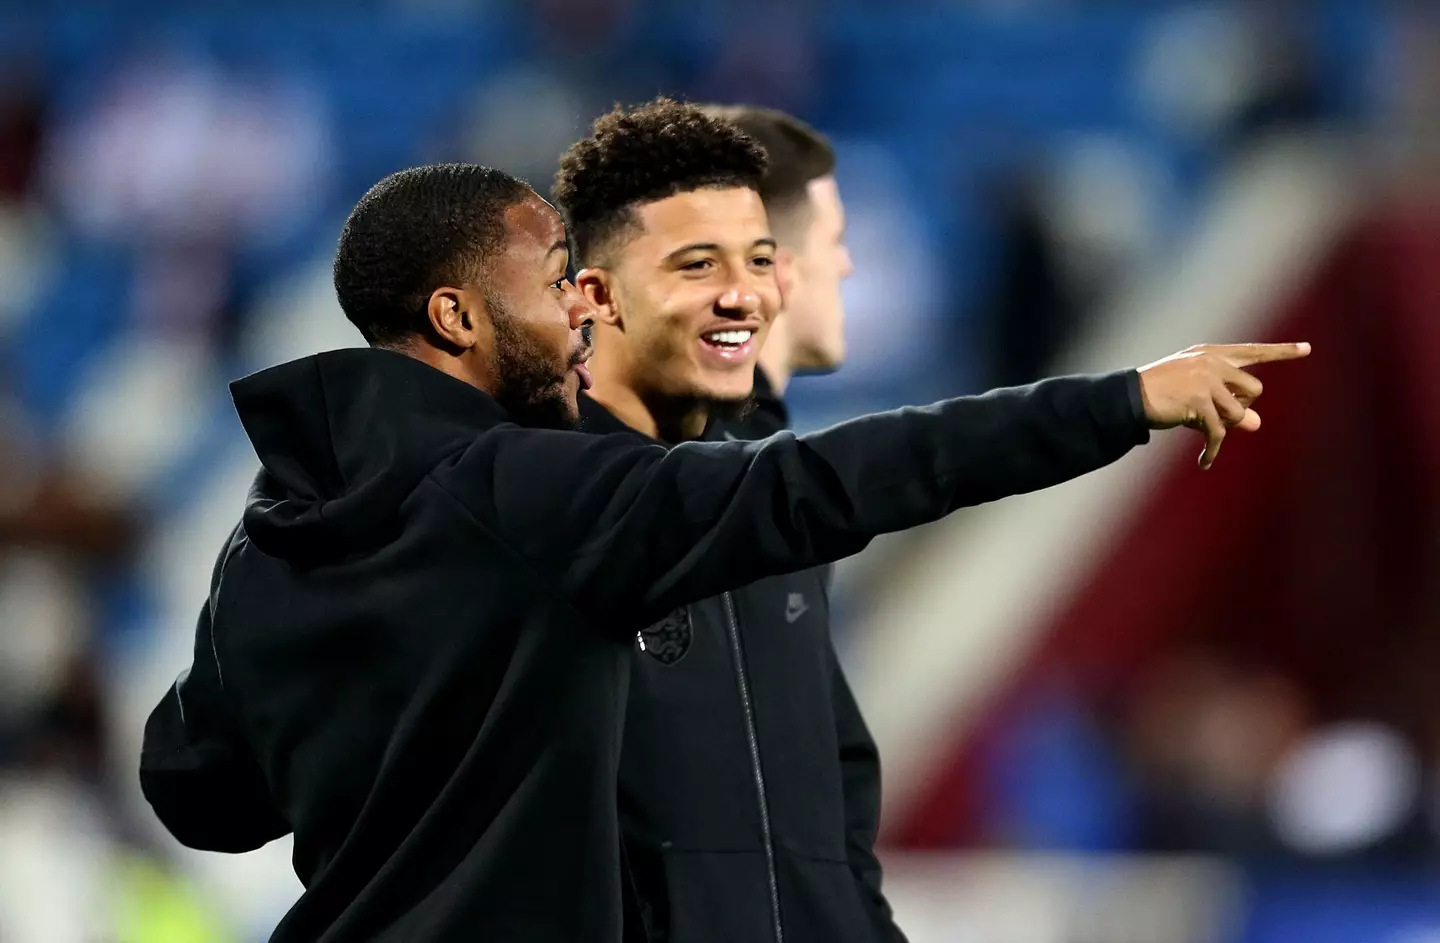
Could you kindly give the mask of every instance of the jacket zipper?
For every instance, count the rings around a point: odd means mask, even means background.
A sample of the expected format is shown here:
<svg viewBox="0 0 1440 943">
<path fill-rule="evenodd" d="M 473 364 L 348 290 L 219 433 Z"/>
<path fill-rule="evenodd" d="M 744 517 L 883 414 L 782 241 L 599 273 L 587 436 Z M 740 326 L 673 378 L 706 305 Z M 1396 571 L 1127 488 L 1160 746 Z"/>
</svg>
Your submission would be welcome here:
<svg viewBox="0 0 1440 943">
<path fill-rule="evenodd" d="M 764 776 L 760 756 L 754 714 L 739 634 L 736 611 L 731 593 L 725 591 L 722 595 L 727 617 L 729 634 L 746 725 L 746 730 L 752 763 L 752 770 L 757 790 L 764 849 L 766 858 L 772 917 L 776 943 L 784 942 L 781 919 L 775 856 Z"/>
</svg>

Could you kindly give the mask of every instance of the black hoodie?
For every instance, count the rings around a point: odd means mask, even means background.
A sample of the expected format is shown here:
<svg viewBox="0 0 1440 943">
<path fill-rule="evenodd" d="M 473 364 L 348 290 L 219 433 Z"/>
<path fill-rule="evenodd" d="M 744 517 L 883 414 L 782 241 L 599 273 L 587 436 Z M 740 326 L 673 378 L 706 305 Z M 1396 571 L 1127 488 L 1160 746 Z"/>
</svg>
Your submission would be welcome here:
<svg viewBox="0 0 1440 943">
<path fill-rule="evenodd" d="M 615 788 L 634 631 L 689 603 L 759 579 L 848 557 L 876 535 L 935 520 L 955 508 L 1052 485 L 1112 461 L 1148 435 L 1135 414 L 1136 374 L 1072 379 L 862 418 L 812 436 L 778 435 L 759 443 L 694 443 L 668 449 L 634 439 L 520 428 L 485 394 L 410 358 L 379 350 L 346 350 L 305 358 L 238 381 L 232 388 L 238 412 L 262 464 L 241 523 L 221 553 L 197 625 L 194 659 L 146 722 L 141 786 L 160 819 L 185 845 L 242 852 L 294 831 L 294 866 L 306 890 L 271 938 L 277 941 L 618 941 L 622 935 L 623 878 Z"/>
<path fill-rule="evenodd" d="M 682 943 L 904 943 L 881 888 L 882 869 L 874 851 L 880 812 L 880 757 L 839 663 L 829 628 L 828 566 L 772 577 L 691 605 L 637 636 L 619 780 L 620 821 L 642 915 L 652 941 Z M 707 430 L 707 439 L 762 438 L 788 427 L 788 413 L 761 370 L 756 371 L 756 409 L 745 419 Z M 585 431 L 636 433 L 586 396 L 580 402 Z"/>
</svg>

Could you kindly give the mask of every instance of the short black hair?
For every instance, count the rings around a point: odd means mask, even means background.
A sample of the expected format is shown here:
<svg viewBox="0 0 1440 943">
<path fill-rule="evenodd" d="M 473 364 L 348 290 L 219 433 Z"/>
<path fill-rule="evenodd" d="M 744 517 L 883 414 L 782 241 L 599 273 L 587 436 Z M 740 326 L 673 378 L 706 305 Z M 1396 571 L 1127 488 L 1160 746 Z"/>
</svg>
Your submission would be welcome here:
<svg viewBox="0 0 1440 943">
<path fill-rule="evenodd" d="M 372 187 L 352 209 L 341 234 L 333 268 L 334 285 L 341 308 L 371 346 L 397 345 L 429 333 L 428 298 L 438 288 L 478 279 L 488 258 L 501 249 L 505 236 L 504 210 L 533 192 L 525 182 L 502 171 L 474 164 L 447 163 L 417 167 L 390 174 Z"/>
<path fill-rule="evenodd" d="M 705 105 L 705 113 L 734 124 L 759 143 L 767 153 L 768 165 L 759 191 L 778 239 L 786 243 L 796 238 L 808 222 L 810 206 L 808 188 L 810 182 L 833 174 L 836 166 L 836 156 L 832 145 L 825 136 L 795 116 L 775 109 L 743 105 Z"/>
<path fill-rule="evenodd" d="M 608 241 L 635 224 L 636 207 L 682 193 L 708 188 L 744 187 L 759 191 L 766 167 L 766 156 L 760 145 L 734 125 L 709 116 L 699 107 L 663 97 L 628 110 L 619 106 L 595 121 L 591 135 L 573 145 L 562 157 L 552 196 L 564 215 L 576 259 L 591 265 Z"/>
</svg>

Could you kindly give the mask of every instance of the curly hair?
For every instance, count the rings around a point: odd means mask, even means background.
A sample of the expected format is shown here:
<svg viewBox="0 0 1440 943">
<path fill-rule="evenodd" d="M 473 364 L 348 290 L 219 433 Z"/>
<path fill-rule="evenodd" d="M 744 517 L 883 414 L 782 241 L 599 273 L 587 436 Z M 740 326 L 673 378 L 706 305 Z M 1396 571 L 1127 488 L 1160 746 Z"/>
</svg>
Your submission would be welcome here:
<svg viewBox="0 0 1440 943">
<path fill-rule="evenodd" d="M 478 279 L 490 257 L 502 247 L 506 231 L 503 211 L 534 191 L 523 181 L 499 170 L 477 165 L 452 163 L 423 166 L 392 173 L 373 186 L 357 203 L 343 227 L 333 267 L 334 286 L 343 312 L 372 346 L 399 345 L 429 332 L 428 299 L 437 288 Z"/>
<path fill-rule="evenodd" d="M 794 116 L 775 109 L 742 105 L 704 105 L 703 110 L 712 117 L 731 122 L 756 140 L 767 152 L 768 166 L 759 191 L 778 240 L 787 244 L 797 241 L 809 221 L 811 205 L 808 187 L 809 182 L 834 174 L 836 166 L 836 157 L 833 147 L 824 135 Z"/>
<path fill-rule="evenodd" d="M 618 106 L 594 122 L 591 135 L 573 145 L 562 157 L 552 195 L 564 216 L 576 259 L 592 266 L 617 237 L 639 225 L 635 210 L 645 204 L 699 189 L 741 187 L 759 191 L 768 162 L 763 147 L 733 124 L 710 116 L 698 107 L 662 97 L 629 110 Z"/>
</svg>

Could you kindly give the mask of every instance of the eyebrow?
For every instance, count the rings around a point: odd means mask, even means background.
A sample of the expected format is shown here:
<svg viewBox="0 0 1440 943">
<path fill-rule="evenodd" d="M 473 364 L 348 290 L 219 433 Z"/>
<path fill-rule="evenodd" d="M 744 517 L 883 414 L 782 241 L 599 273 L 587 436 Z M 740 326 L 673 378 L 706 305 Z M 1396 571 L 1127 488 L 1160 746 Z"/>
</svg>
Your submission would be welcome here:
<svg viewBox="0 0 1440 943">
<path fill-rule="evenodd" d="M 694 243 L 679 248 L 673 251 L 666 256 L 667 261 L 691 252 L 702 251 L 719 252 L 724 250 L 718 243 Z M 773 250 L 778 249 L 778 243 L 774 238 L 766 237 L 755 240 L 749 248 L 767 247 Z"/>
<path fill-rule="evenodd" d="M 568 242 L 563 238 L 556 241 L 547 251 L 547 257 L 558 251 L 568 251 Z"/>
</svg>

